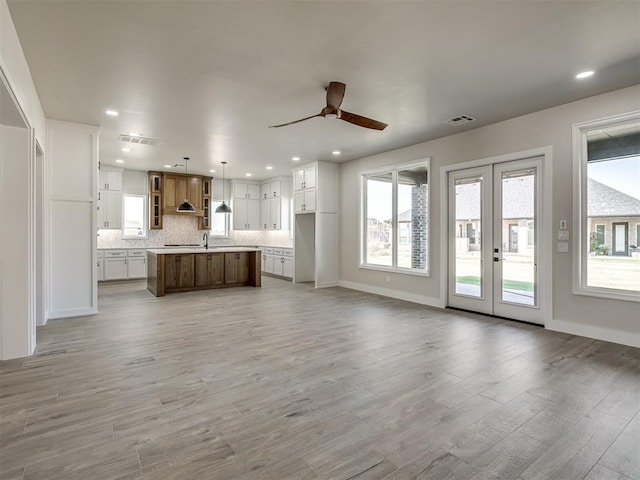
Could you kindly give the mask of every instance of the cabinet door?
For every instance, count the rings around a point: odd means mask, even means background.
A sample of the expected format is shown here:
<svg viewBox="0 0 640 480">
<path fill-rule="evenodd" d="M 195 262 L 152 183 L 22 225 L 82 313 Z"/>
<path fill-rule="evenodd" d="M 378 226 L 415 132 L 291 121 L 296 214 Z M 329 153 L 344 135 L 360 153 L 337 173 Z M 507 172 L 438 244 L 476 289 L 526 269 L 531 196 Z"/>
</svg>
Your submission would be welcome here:
<svg viewBox="0 0 640 480">
<path fill-rule="evenodd" d="M 189 197 L 189 190 L 188 179 L 185 177 L 175 177 L 175 183 L 176 187 L 174 201 L 176 208 L 186 199 L 191 200 L 187 197 Z"/>
<path fill-rule="evenodd" d="M 283 264 L 282 276 L 289 278 L 293 278 L 294 266 L 293 257 L 289 257 L 285 256 L 283 258 Z"/>
<path fill-rule="evenodd" d="M 203 196 L 203 183 L 201 177 L 193 177 L 187 179 L 188 183 L 188 195 L 187 197 L 191 204 L 195 206 L 196 210 L 200 211 L 203 210 L 202 200 Z"/>
<path fill-rule="evenodd" d="M 270 198 L 271 194 L 271 185 L 270 183 L 266 183 L 261 186 L 261 199 L 266 199 Z"/>
<path fill-rule="evenodd" d="M 315 211 L 316 207 L 316 192 L 315 188 L 311 189 L 305 189 L 304 194 L 304 211 Z"/>
<path fill-rule="evenodd" d="M 270 204 L 270 219 L 269 228 L 275 230 L 281 230 L 281 197 L 274 197 L 269 200 Z"/>
<path fill-rule="evenodd" d="M 129 257 L 127 260 L 128 272 L 128 278 L 146 278 L 147 274 L 146 263 L 146 257 Z"/>
<path fill-rule="evenodd" d="M 280 197 L 281 195 L 281 181 L 277 180 L 270 183 L 270 196 L 273 197 Z"/>
<path fill-rule="evenodd" d="M 194 254 L 183 254 L 181 255 L 166 255 L 165 262 L 165 288 L 169 289 L 174 288 L 194 287 Z"/>
<path fill-rule="evenodd" d="M 247 213 L 247 230 L 261 230 L 260 217 L 261 209 L 259 200 L 248 200 Z"/>
<path fill-rule="evenodd" d="M 270 213 L 271 199 L 266 199 L 260 200 L 261 204 L 261 226 L 263 230 L 271 229 L 271 223 L 270 225 L 271 220 Z"/>
<path fill-rule="evenodd" d="M 247 198 L 254 200 L 259 200 L 261 197 L 261 189 L 260 185 L 256 184 L 247 184 Z"/>
<path fill-rule="evenodd" d="M 97 261 L 97 281 L 103 281 L 104 279 L 104 259 L 100 257 Z"/>
<path fill-rule="evenodd" d="M 106 211 L 106 196 L 107 190 L 100 190 L 98 194 L 97 211 L 97 228 L 99 229 L 106 228 L 107 224 Z"/>
<path fill-rule="evenodd" d="M 248 200 L 245 198 L 235 198 L 234 201 L 232 213 L 233 217 L 233 230 L 246 230 L 247 228 Z"/>
<path fill-rule="evenodd" d="M 122 188 L 122 173 L 113 171 L 106 171 L 107 189 L 111 191 L 120 191 Z"/>
<path fill-rule="evenodd" d="M 108 280 L 127 279 L 127 258 L 104 258 L 104 280 Z"/>
<path fill-rule="evenodd" d="M 215 285 L 221 285 L 224 281 L 224 253 L 212 253 L 210 254 L 199 254 L 195 255 L 195 286 L 201 287 Z"/>
<path fill-rule="evenodd" d="M 174 212 L 179 204 L 176 204 L 177 184 L 177 177 L 168 175 L 165 175 L 163 179 L 164 182 L 163 187 L 162 197 L 163 205 L 163 210 L 166 212 Z"/>
<path fill-rule="evenodd" d="M 104 214 L 108 229 L 122 229 L 122 196 L 120 191 L 104 191 L 105 200 L 103 204 L 105 208 Z"/>
<path fill-rule="evenodd" d="M 305 193 L 304 191 L 296 191 L 294 194 L 294 212 L 299 213 L 304 211 L 304 207 Z"/>
<path fill-rule="evenodd" d="M 233 185 L 233 197 L 237 199 L 242 199 L 247 198 L 247 184 L 245 183 L 234 182 Z"/>
<path fill-rule="evenodd" d="M 296 191 L 301 190 L 303 189 L 304 181 L 304 173 L 305 173 L 304 169 L 299 169 L 301 170 L 296 170 L 294 173 L 294 190 Z"/>
<path fill-rule="evenodd" d="M 266 270 L 267 266 L 266 265 L 268 256 L 266 253 L 262 253 L 261 266 L 261 272 L 265 273 L 268 271 Z"/>
<path fill-rule="evenodd" d="M 273 274 L 274 272 L 274 255 L 270 254 L 266 254 L 265 267 L 265 272 Z"/>
<path fill-rule="evenodd" d="M 246 283 L 249 279 L 249 252 L 228 252 L 224 254 L 225 258 L 224 275 L 224 282 L 227 284 Z"/>
<path fill-rule="evenodd" d="M 304 173 L 304 188 L 306 189 L 311 188 L 315 188 L 316 186 L 316 169 L 315 165 L 305 168 Z"/>
</svg>

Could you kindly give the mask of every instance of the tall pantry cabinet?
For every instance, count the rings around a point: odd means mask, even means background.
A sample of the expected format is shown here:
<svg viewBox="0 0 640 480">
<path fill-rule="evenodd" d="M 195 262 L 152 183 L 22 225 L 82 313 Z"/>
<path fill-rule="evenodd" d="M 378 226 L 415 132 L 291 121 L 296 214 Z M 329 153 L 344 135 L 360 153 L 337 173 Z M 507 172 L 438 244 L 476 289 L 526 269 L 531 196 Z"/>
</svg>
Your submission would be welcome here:
<svg viewBox="0 0 640 480">
<path fill-rule="evenodd" d="M 294 241 L 295 269 L 294 282 L 304 282 L 313 281 L 316 288 L 334 286 L 338 285 L 338 218 L 339 196 L 339 178 L 338 165 L 330 162 L 319 161 L 297 167 L 293 172 L 294 206 L 295 219 L 294 224 Z"/>
</svg>

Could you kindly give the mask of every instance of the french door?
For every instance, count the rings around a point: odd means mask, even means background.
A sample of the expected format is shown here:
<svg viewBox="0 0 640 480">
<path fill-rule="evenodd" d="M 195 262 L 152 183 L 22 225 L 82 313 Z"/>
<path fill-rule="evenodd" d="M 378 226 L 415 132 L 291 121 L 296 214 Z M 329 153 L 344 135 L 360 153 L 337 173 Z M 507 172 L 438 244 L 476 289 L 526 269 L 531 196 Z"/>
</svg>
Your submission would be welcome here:
<svg viewBox="0 0 640 480">
<path fill-rule="evenodd" d="M 448 187 L 449 210 L 448 215 L 449 256 L 448 261 L 448 306 L 541 324 L 544 320 L 540 302 L 540 279 L 538 270 L 541 178 L 542 159 L 535 158 L 513 161 L 449 172 Z"/>
</svg>

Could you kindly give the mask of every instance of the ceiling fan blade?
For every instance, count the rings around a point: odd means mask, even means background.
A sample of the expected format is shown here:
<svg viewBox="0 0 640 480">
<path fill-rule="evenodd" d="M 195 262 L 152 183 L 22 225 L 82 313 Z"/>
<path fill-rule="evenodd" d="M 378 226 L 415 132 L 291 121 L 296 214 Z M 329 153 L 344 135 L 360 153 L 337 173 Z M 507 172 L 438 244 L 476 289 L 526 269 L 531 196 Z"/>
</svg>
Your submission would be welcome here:
<svg viewBox="0 0 640 480">
<path fill-rule="evenodd" d="M 302 122 L 312 118 L 324 116 L 321 114 L 317 114 L 305 118 L 282 124 L 277 125 L 269 126 L 269 128 L 277 128 L 294 124 Z"/>
<path fill-rule="evenodd" d="M 328 109 L 332 109 L 335 111 L 337 111 L 342 103 L 344 97 L 346 86 L 344 83 L 338 82 L 330 82 L 327 88 L 326 100 Z"/>
<path fill-rule="evenodd" d="M 340 119 L 358 126 L 376 130 L 384 130 L 387 126 L 387 124 L 362 116 L 352 113 L 341 110 L 339 114 Z"/>
</svg>

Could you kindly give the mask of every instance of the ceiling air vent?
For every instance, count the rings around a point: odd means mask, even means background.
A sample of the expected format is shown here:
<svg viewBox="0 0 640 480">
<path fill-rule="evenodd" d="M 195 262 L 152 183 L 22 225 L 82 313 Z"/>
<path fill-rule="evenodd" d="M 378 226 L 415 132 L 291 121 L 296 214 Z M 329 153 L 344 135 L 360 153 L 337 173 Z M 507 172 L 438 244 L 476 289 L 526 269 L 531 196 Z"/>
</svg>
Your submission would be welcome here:
<svg viewBox="0 0 640 480">
<path fill-rule="evenodd" d="M 448 120 L 444 122 L 451 125 L 459 125 L 475 121 L 476 119 L 470 116 L 466 115 L 459 115 Z"/>
<path fill-rule="evenodd" d="M 127 143 L 141 145 L 157 146 L 161 142 L 155 139 L 144 137 L 138 136 L 134 136 L 123 134 L 119 135 L 119 140 Z"/>
</svg>

